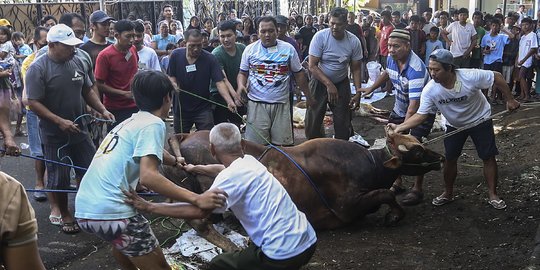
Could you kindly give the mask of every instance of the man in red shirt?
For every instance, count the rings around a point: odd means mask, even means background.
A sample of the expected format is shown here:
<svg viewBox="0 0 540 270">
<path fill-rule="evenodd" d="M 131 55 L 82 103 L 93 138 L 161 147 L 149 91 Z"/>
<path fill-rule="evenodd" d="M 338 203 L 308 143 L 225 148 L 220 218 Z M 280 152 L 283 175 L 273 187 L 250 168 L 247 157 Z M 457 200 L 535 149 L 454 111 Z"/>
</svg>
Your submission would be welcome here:
<svg viewBox="0 0 540 270">
<path fill-rule="evenodd" d="M 379 43 L 379 51 L 380 49 L 379 56 L 380 63 L 386 70 L 387 62 L 387 58 L 389 53 L 388 50 L 388 40 L 391 33 L 394 29 L 394 27 L 392 23 L 391 22 L 391 14 L 390 12 L 385 10 L 381 14 L 381 25 L 382 23 L 381 35 Z"/>
<path fill-rule="evenodd" d="M 115 116 L 116 122 L 108 127 L 109 132 L 115 125 L 122 122 L 138 111 L 130 90 L 131 82 L 138 69 L 138 55 L 136 49 L 133 45 L 135 33 L 134 24 L 128 20 L 120 20 L 114 25 L 115 33 L 116 43 L 102 50 L 97 57 L 95 69 L 95 76 L 99 90 L 103 95 L 103 102 L 106 108 Z"/>
</svg>

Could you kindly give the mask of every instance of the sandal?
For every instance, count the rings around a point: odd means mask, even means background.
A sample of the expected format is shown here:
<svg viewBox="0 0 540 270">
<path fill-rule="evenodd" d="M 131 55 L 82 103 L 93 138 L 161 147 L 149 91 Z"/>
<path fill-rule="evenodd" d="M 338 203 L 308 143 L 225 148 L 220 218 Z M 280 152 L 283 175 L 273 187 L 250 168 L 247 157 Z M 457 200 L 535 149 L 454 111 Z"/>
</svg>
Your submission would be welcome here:
<svg viewBox="0 0 540 270">
<path fill-rule="evenodd" d="M 501 199 L 497 200 L 489 200 L 488 203 L 494 208 L 498 210 L 501 210 L 506 208 L 507 206 L 505 202 Z"/>
<path fill-rule="evenodd" d="M 75 222 L 64 222 L 62 225 L 61 229 L 63 233 L 70 234 L 74 234 L 79 233 L 81 229 L 80 228 L 77 222 L 73 221 Z"/>
<path fill-rule="evenodd" d="M 59 216 L 49 215 L 49 220 L 51 224 L 57 226 L 61 226 L 63 225 L 63 221 L 61 216 Z"/>
<path fill-rule="evenodd" d="M 449 198 L 445 197 L 442 195 L 440 195 L 432 200 L 432 204 L 436 206 L 441 206 L 449 203 L 453 201 L 453 198 Z"/>
<path fill-rule="evenodd" d="M 412 205 L 416 205 L 422 202 L 424 197 L 424 196 L 423 192 L 415 190 L 413 190 L 404 195 L 402 201 L 401 201 L 403 205 L 412 206 Z"/>
</svg>

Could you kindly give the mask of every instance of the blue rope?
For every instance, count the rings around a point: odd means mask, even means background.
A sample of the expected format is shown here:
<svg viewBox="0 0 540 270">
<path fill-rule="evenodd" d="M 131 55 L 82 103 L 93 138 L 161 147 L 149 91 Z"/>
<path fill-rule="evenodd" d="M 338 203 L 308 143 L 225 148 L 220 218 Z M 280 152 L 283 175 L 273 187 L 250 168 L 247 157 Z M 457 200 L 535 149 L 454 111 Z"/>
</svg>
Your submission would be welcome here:
<svg viewBox="0 0 540 270">
<path fill-rule="evenodd" d="M 37 192 L 64 193 L 76 193 L 79 191 L 77 190 L 64 190 L 46 189 L 26 189 L 26 192 Z M 160 194 L 153 192 L 145 192 L 143 193 L 137 193 L 138 195 L 143 196 L 160 196 Z"/>
<path fill-rule="evenodd" d="M 81 167 L 74 165 L 73 165 L 66 163 L 56 161 L 43 158 L 39 157 L 37 157 L 21 153 L 21 154 L 17 155 L 20 156 L 42 161 L 59 165 L 63 166 L 72 167 L 72 168 L 81 170 L 85 171 L 88 169 L 86 168 Z M 6 152 L 5 149 L 0 149 L 0 152 Z"/>
<path fill-rule="evenodd" d="M 272 144 L 269 144 L 269 147 L 275 149 L 289 159 L 301 172 L 312 186 L 315 191 L 326 208 L 328 208 L 338 219 L 342 220 L 341 218 L 334 209 L 330 206 L 328 202 L 320 190 L 311 178 L 299 164 L 289 155 L 286 152 Z M 262 159 L 262 155 L 260 158 Z"/>
</svg>

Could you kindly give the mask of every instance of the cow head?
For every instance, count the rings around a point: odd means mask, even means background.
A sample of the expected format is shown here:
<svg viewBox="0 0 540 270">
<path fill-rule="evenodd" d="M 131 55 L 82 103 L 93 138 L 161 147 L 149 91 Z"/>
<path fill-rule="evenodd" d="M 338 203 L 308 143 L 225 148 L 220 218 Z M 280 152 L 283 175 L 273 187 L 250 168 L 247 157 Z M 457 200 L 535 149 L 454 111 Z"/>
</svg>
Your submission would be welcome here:
<svg viewBox="0 0 540 270">
<path fill-rule="evenodd" d="M 391 129 L 387 127 L 386 131 L 387 137 L 387 143 L 392 152 L 393 156 L 390 160 L 386 161 L 384 165 L 389 168 L 398 169 L 402 175 L 408 175 L 412 176 L 421 175 L 433 170 L 441 170 L 441 164 L 444 160 L 443 156 L 426 148 L 413 136 L 396 133 Z"/>
</svg>

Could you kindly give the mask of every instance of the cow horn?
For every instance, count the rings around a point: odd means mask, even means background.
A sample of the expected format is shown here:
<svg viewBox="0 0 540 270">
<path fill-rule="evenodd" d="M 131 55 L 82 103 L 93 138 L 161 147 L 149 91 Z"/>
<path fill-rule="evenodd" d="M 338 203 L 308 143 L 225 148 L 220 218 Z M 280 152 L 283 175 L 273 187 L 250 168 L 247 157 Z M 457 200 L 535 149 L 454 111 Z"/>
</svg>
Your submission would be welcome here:
<svg viewBox="0 0 540 270">
<path fill-rule="evenodd" d="M 407 147 L 405 145 L 401 144 L 399 146 L 398 144 L 398 149 L 400 152 L 404 152 L 405 153 L 409 151 Z"/>
</svg>

